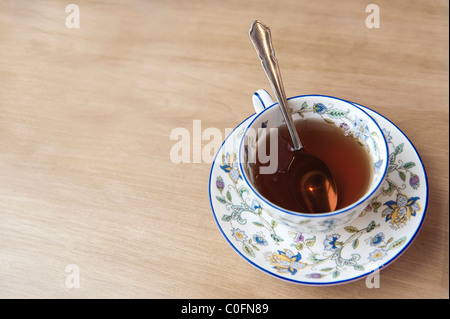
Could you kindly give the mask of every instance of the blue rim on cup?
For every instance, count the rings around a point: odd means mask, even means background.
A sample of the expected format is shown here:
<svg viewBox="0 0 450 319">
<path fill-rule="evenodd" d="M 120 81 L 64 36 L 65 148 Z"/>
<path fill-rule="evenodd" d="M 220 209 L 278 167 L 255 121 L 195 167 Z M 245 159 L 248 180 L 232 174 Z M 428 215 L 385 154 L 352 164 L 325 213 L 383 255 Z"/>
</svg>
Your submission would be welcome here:
<svg viewBox="0 0 450 319">
<path fill-rule="evenodd" d="M 319 232 L 328 231 L 342 227 L 349 223 L 359 216 L 382 186 L 389 164 L 389 158 L 387 142 L 381 129 L 374 119 L 367 113 L 357 106 L 347 101 L 334 97 L 323 95 L 300 95 L 289 98 L 288 103 L 294 118 L 314 118 L 323 119 L 325 122 L 339 126 L 345 133 L 353 136 L 366 148 L 373 161 L 373 178 L 367 191 L 358 201 L 346 207 L 332 212 L 317 214 L 310 214 L 295 212 L 281 207 L 269 201 L 256 190 L 251 181 L 248 162 L 249 154 L 256 151 L 257 142 L 249 132 L 258 128 L 278 128 L 282 123 L 283 119 L 278 107 L 278 103 L 274 103 L 269 94 L 264 90 L 259 90 L 253 94 L 253 102 L 256 115 L 245 129 L 239 148 L 239 165 L 244 181 L 249 187 L 254 198 L 259 201 L 263 209 L 275 220 L 295 231 Z"/>
</svg>

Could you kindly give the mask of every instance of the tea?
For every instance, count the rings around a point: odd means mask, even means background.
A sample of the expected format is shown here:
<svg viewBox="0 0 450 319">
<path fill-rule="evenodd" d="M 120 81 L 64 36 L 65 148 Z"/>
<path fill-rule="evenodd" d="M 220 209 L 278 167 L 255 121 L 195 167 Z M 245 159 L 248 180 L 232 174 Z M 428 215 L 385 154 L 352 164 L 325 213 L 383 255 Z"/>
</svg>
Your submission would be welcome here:
<svg viewBox="0 0 450 319">
<path fill-rule="evenodd" d="M 320 120 L 311 119 L 295 120 L 295 125 L 305 150 L 321 159 L 329 168 L 334 178 L 338 194 L 338 201 L 336 210 L 343 208 L 354 203 L 365 194 L 372 178 L 372 161 L 367 151 L 354 137 L 345 135 L 342 129 L 337 126 Z M 287 183 L 287 170 L 293 155 L 292 141 L 286 126 L 282 125 L 278 129 L 278 160 L 277 171 L 273 174 L 260 174 L 260 167 L 269 166 L 271 162 L 262 164 L 257 157 L 255 164 L 250 168 L 254 187 L 269 201 L 285 209 L 294 211 L 303 212 L 296 200 L 292 196 Z M 270 139 L 267 135 L 260 138 L 257 146 L 265 145 L 265 150 L 270 150 Z"/>
</svg>

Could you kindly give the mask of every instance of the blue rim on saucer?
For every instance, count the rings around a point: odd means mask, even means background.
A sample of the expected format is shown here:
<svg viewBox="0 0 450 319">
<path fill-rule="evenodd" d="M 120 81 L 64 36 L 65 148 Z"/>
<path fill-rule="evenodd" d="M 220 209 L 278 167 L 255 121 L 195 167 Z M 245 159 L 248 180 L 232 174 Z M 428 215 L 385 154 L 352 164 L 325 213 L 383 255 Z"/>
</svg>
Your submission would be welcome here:
<svg viewBox="0 0 450 319">
<path fill-rule="evenodd" d="M 387 119 L 370 109 L 354 103 L 372 116 L 382 129 L 389 147 L 389 166 L 385 182 L 380 192 L 366 209 L 357 219 L 341 229 L 323 233 L 310 234 L 306 233 L 293 233 L 284 226 L 272 220 L 259 204 L 258 198 L 251 198 L 242 177 L 236 157 L 240 137 L 254 114 L 244 121 L 226 138 L 216 156 L 211 169 L 209 181 L 209 191 L 210 203 L 217 225 L 230 246 L 243 258 L 258 269 L 277 278 L 302 285 L 330 285 L 346 283 L 363 278 L 393 262 L 410 246 L 419 232 L 425 218 L 428 202 L 428 191 L 427 176 L 418 152 L 403 132 Z"/>
</svg>

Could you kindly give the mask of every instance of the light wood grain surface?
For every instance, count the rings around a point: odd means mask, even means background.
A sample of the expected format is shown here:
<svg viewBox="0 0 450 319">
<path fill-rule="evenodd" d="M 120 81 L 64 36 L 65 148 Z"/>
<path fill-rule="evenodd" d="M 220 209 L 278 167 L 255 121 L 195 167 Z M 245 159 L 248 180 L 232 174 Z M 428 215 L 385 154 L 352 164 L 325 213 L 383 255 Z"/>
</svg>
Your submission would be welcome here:
<svg viewBox="0 0 450 319">
<path fill-rule="evenodd" d="M 196 1 L 154 0 L 107 1 L 77 0 L 80 11 L 80 28 L 66 28 L 66 1 L 0 1 L 0 298 L 403 298 L 449 298 L 449 172 L 449 99 L 448 0 L 418 1 L 373 1 L 380 7 L 380 29 L 369 29 L 365 26 L 367 1 L 286 1 Z M 430 195 L 427 218 L 415 242 L 397 261 L 381 272 L 380 289 L 367 289 L 364 280 L 333 287 L 305 287 L 278 280 L 258 270 L 239 257 L 223 238 L 212 216 L 208 194 L 209 162 L 174 164 L 170 159 L 170 131 L 181 126 L 192 132 L 193 120 L 201 120 L 202 128 L 233 128 L 252 113 L 251 94 L 259 88 L 270 89 L 246 32 L 255 18 L 271 26 L 288 96 L 315 93 L 336 96 L 366 105 L 389 118 L 409 137 L 421 155 L 428 174 Z M 80 268 L 80 288 L 66 288 L 66 266 L 74 263 Z"/>
</svg>

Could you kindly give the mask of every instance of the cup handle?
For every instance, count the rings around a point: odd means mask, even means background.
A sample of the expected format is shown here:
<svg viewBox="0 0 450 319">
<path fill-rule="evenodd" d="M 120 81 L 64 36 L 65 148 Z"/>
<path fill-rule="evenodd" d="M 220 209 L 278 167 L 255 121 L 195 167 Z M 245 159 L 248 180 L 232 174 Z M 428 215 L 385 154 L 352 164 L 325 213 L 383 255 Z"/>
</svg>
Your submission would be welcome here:
<svg viewBox="0 0 450 319">
<path fill-rule="evenodd" d="M 261 111 L 275 103 L 270 95 L 266 90 L 262 89 L 260 89 L 255 92 L 252 97 L 253 104 L 256 114 L 260 113 Z"/>
</svg>

